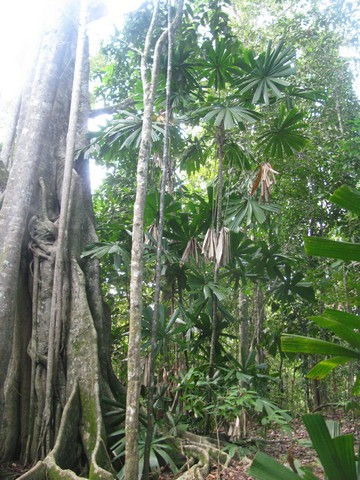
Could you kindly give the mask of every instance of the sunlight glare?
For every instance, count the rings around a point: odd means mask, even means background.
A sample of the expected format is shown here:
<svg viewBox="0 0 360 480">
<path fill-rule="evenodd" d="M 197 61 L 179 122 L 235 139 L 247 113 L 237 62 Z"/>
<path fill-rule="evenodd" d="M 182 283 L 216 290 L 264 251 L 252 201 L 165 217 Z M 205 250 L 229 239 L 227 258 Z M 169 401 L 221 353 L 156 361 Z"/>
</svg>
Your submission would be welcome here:
<svg viewBox="0 0 360 480">
<path fill-rule="evenodd" d="M 0 98 L 7 99 L 15 96 L 21 86 L 28 65 L 26 60 L 31 58 L 30 50 L 34 48 L 41 33 L 44 24 L 46 8 L 49 4 L 49 0 L 8 0 L 1 5 L 0 28 L 0 60 L 2 68 L 2 74 L 0 78 Z M 89 33 L 92 53 L 98 49 L 101 41 L 107 39 L 114 31 L 113 25 L 120 28 L 124 18 L 124 14 L 139 7 L 144 0 L 104 0 L 107 8 L 107 13 L 106 17 L 89 25 Z M 55 3 L 59 6 L 59 0 Z"/>
</svg>

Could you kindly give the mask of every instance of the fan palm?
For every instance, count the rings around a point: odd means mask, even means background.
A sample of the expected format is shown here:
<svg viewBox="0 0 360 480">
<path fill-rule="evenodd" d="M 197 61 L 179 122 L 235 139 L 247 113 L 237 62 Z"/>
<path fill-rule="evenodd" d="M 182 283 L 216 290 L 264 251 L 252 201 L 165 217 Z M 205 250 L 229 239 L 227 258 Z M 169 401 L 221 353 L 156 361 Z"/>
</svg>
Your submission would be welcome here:
<svg viewBox="0 0 360 480">
<path fill-rule="evenodd" d="M 123 116 L 112 121 L 99 138 L 105 141 L 109 145 L 117 144 L 120 149 L 133 147 L 137 149 L 139 148 L 141 140 L 141 134 L 143 122 L 142 115 L 126 111 L 122 111 L 118 113 Z M 151 134 L 152 142 L 158 142 L 164 134 L 164 126 L 163 122 L 153 121 Z"/>
<path fill-rule="evenodd" d="M 242 71 L 246 72 L 246 76 L 241 76 L 241 70 L 239 80 L 240 96 L 249 91 L 253 92 L 252 103 L 256 104 L 260 101 L 268 105 L 270 102 L 270 92 L 274 93 L 277 98 L 283 97 L 284 88 L 291 84 L 283 78 L 293 75 L 295 72 L 292 62 L 294 55 L 294 50 L 290 47 L 283 49 L 283 42 L 280 42 L 276 48 L 272 51 L 272 43 L 270 40 L 266 52 L 255 58 L 252 51 L 247 52 L 243 60 L 239 62 L 240 67 Z"/>
<path fill-rule="evenodd" d="M 304 133 L 304 129 L 308 126 L 304 121 L 303 123 L 304 114 L 296 109 L 293 109 L 288 112 L 283 106 L 280 111 L 280 115 L 273 121 L 273 123 L 268 130 L 258 137 L 259 143 L 259 147 L 264 147 L 264 153 L 272 157 L 276 157 L 283 160 L 285 156 L 290 156 L 299 151 L 306 145 L 308 139 Z"/>
<path fill-rule="evenodd" d="M 234 66 L 234 57 L 225 39 L 221 39 L 216 41 L 214 46 L 210 41 L 204 43 L 204 50 L 207 58 L 200 63 L 203 75 L 207 80 L 207 86 L 216 90 L 224 90 L 227 82 L 232 82 L 231 70 Z"/>
</svg>

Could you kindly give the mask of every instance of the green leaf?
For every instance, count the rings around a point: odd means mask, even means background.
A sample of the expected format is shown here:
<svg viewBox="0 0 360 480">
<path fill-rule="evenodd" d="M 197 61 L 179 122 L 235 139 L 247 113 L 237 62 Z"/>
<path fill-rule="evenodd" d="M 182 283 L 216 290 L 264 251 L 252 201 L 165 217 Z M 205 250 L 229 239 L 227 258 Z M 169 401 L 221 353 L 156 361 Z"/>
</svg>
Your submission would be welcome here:
<svg viewBox="0 0 360 480">
<path fill-rule="evenodd" d="M 176 465 L 168 453 L 163 449 L 158 451 L 159 456 L 161 456 L 166 463 L 170 466 L 173 473 L 177 473 L 178 471 L 178 469 Z"/>
<path fill-rule="evenodd" d="M 259 451 L 256 455 L 248 472 L 252 476 L 257 480 L 299 480 L 299 476 L 281 464 L 271 457 Z"/>
<path fill-rule="evenodd" d="M 305 250 L 308 255 L 318 256 L 323 257 L 341 259 L 347 261 L 360 261 L 360 244 L 353 243 L 347 242 L 338 242 L 331 240 L 322 238 L 312 237 L 304 237 L 305 246 Z"/>
<path fill-rule="evenodd" d="M 345 185 L 343 185 L 334 192 L 330 197 L 330 201 L 341 207 L 358 215 L 360 215 L 360 192 L 356 190 Z"/>
<path fill-rule="evenodd" d="M 354 447 L 354 436 L 350 434 L 346 435 L 342 435 L 334 438 L 333 441 L 338 455 L 341 461 L 342 465 L 343 479 L 352 479 L 356 480 L 356 463 Z"/>
<path fill-rule="evenodd" d="M 340 338 L 346 341 L 353 347 L 360 349 L 360 334 L 356 332 L 352 329 L 347 327 L 344 323 L 333 317 L 332 318 L 325 315 L 321 316 L 314 316 L 310 317 L 310 321 L 311 320 L 321 327 L 329 330 L 336 334 Z M 342 312 L 338 312 L 341 314 Z M 359 327 L 354 328 L 360 328 Z"/>
<path fill-rule="evenodd" d="M 352 466 L 346 465 L 344 457 L 340 456 L 339 453 L 348 455 L 347 449 L 349 445 L 348 441 L 342 441 L 331 439 L 330 434 L 324 419 L 321 415 L 304 415 L 303 418 L 304 423 L 307 429 L 313 445 L 319 457 L 319 459 L 325 471 L 328 480 L 337 480 L 341 479 L 348 480 L 356 480 L 356 476 L 351 475 L 353 470 Z"/>
<path fill-rule="evenodd" d="M 354 360 L 350 358 L 342 356 L 337 356 L 324 360 L 320 362 L 307 373 L 306 377 L 308 378 L 320 380 L 324 378 L 335 368 L 339 365 L 344 364 L 348 362 Z"/>
<path fill-rule="evenodd" d="M 360 352 L 334 343 L 312 338 L 305 337 L 294 335 L 283 335 L 281 338 L 281 346 L 283 351 L 286 352 L 303 353 L 344 356 L 351 358 L 360 359 Z"/>
<path fill-rule="evenodd" d="M 285 48 L 283 51 L 283 42 L 280 42 L 276 48 L 272 50 L 272 43 L 269 41 L 266 53 L 262 53 L 256 60 L 252 52 L 248 52 L 244 59 L 245 61 L 240 62 L 241 68 L 247 72 L 247 75 L 239 79 L 240 94 L 243 94 L 250 90 L 253 91 L 252 103 L 256 103 L 262 101 L 266 104 L 270 104 L 270 90 L 274 93 L 275 97 L 279 98 L 283 96 L 285 87 L 290 86 L 289 82 L 279 77 L 288 77 L 294 74 L 295 70 L 291 64 L 294 53 L 293 48 Z"/>
<path fill-rule="evenodd" d="M 360 330 L 360 316 L 337 310 L 326 309 L 322 315 L 322 317 L 324 317 L 335 320 L 349 328 Z"/>
<path fill-rule="evenodd" d="M 258 138 L 259 142 L 259 147 L 264 147 L 264 153 L 282 159 L 286 156 L 290 156 L 299 151 L 305 146 L 308 140 L 307 136 L 304 134 L 304 130 L 307 126 L 303 121 L 304 114 L 296 109 L 288 111 L 283 107 L 280 111 L 279 117 L 275 119 L 268 129 Z"/>
<path fill-rule="evenodd" d="M 360 376 L 359 373 L 356 379 L 351 393 L 355 396 L 360 396 Z"/>
</svg>

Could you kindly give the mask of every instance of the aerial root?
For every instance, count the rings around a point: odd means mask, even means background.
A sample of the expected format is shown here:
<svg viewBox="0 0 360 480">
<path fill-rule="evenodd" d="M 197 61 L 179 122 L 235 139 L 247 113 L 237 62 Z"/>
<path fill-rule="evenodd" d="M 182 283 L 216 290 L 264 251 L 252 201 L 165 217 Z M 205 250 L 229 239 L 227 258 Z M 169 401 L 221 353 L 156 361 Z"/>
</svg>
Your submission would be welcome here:
<svg viewBox="0 0 360 480">
<path fill-rule="evenodd" d="M 212 463 L 221 464 L 226 467 L 230 461 L 229 455 L 221 450 L 217 444 L 211 439 L 187 433 L 181 443 L 181 450 L 188 460 L 182 469 L 182 470 L 186 470 L 177 480 L 203 480 L 208 475 Z"/>
</svg>

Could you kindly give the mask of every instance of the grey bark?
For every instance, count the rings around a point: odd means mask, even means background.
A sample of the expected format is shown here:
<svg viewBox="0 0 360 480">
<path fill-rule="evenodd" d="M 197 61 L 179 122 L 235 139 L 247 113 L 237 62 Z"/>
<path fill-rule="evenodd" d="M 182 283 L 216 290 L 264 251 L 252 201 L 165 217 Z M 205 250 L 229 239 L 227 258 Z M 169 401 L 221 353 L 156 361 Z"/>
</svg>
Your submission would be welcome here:
<svg viewBox="0 0 360 480">
<path fill-rule="evenodd" d="M 13 333 L 13 321 L 16 305 L 16 296 L 12 293 L 17 291 L 18 276 L 20 265 L 22 242 L 26 229 L 35 183 L 39 176 L 40 164 L 39 159 L 50 145 L 45 144 L 45 132 L 48 133 L 51 120 L 51 116 L 58 85 L 58 79 L 62 74 L 64 50 L 59 47 L 59 43 L 67 41 L 68 29 L 64 29 L 63 25 L 64 19 L 59 15 L 55 22 L 55 27 L 48 32 L 47 43 L 47 49 L 43 48 L 33 83 L 32 95 L 27 108 L 27 121 L 19 136 L 16 151 L 16 157 L 9 175 L 0 215 L 0 322 L 2 333 L 0 340 L 0 412 L 3 405 L 3 390 L 11 353 Z"/>
<path fill-rule="evenodd" d="M 139 470 L 138 465 L 139 461 L 138 440 L 141 357 L 140 353 L 141 345 L 142 292 L 143 258 L 143 221 L 145 201 L 147 186 L 147 177 L 151 143 L 152 115 L 157 76 L 154 64 L 151 73 L 156 75 L 148 81 L 148 66 L 151 40 L 155 26 L 159 5 L 158 0 L 155 4 L 151 23 L 146 36 L 144 49 L 141 61 L 141 72 L 143 87 L 144 109 L 141 141 L 137 169 L 137 188 L 134 208 L 132 238 L 130 294 L 130 315 L 129 324 L 127 390 L 125 430 L 126 439 L 125 454 L 126 461 L 125 466 L 125 480 L 135 480 L 139 478 Z"/>
<path fill-rule="evenodd" d="M 222 213 L 223 191 L 223 168 L 224 156 L 223 151 L 225 139 L 225 132 L 223 124 L 217 128 L 218 158 L 218 167 L 217 190 L 216 215 L 216 237 L 218 241 L 222 223 Z M 212 327 L 210 351 L 209 362 L 210 376 L 212 376 L 216 357 L 216 347 L 219 335 L 218 330 L 218 316 L 217 299 L 215 294 L 213 294 L 212 303 Z M 214 267 L 214 284 L 217 285 L 219 278 L 219 273 L 220 265 L 216 260 Z"/>
<path fill-rule="evenodd" d="M 60 8 L 53 8 L 54 15 L 43 41 L 28 101 L 21 104 L 12 166 L 6 186 L 3 205 L 0 212 L 0 324 L 2 331 L 0 342 L 0 459 L 12 461 L 18 459 L 33 463 L 40 460 L 23 478 L 115 478 L 106 450 L 106 442 L 99 394 L 111 397 L 110 380 L 109 334 L 100 296 L 99 268 L 97 261 L 80 259 L 86 244 L 96 240 L 93 223 L 86 166 L 77 172 L 73 170 L 73 147 L 67 149 L 68 161 L 67 173 L 64 174 L 66 135 L 70 127 L 69 141 L 72 145 L 71 135 L 77 130 L 77 147 L 83 146 L 84 134 L 88 112 L 88 63 L 81 60 L 81 85 L 77 119 L 69 128 L 69 118 L 79 15 L 79 1 L 67 0 Z M 55 336 L 50 335 L 57 368 L 51 373 L 49 350 L 51 303 L 56 265 L 56 253 L 64 258 L 59 290 L 62 306 L 59 318 L 61 328 Z M 46 421 L 49 426 L 49 441 L 44 441 L 43 413 L 47 400 L 52 407 Z M 72 180 L 68 197 L 69 207 L 66 214 L 64 185 L 69 174 Z M 59 226 L 59 213 L 72 220 Z M 66 241 L 59 245 L 59 228 L 63 229 Z M 52 382 L 52 389 L 46 393 L 47 380 Z"/>
<path fill-rule="evenodd" d="M 162 33 L 156 42 L 154 50 L 151 68 L 149 67 L 151 43 L 159 8 L 159 1 L 156 1 L 150 26 L 147 33 L 141 61 L 141 74 L 143 87 L 144 109 L 142 131 L 137 170 L 137 188 L 134 206 L 131 259 L 129 338 L 128 345 L 128 374 L 125 429 L 126 438 L 125 457 L 126 455 L 125 474 L 125 480 L 134 480 L 139 478 L 138 428 L 139 424 L 139 407 L 141 360 L 140 356 L 141 342 L 142 294 L 143 260 L 144 211 L 146 194 L 149 159 L 151 151 L 151 136 L 153 108 L 157 84 L 161 51 L 167 38 L 167 29 Z M 173 27 L 181 20 L 183 0 L 180 0 L 176 16 L 173 23 Z"/>
<path fill-rule="evenodd" d="M 249 342 L 249 336 L 248 307 L 246 295 L 245 295 L 242 290 L 239 290 L 238 299 L 238 312 L 240 321 L 239 332 L 240 341 L 239 356 L 238 360 L 241 365 L 242 363 L 242 358 L 248 358 Z"/>
<path fill-rule="evenodd" d="M 168 5 L 168 46 L 167 50 L 168 54 L 167 65 L 166 92 L 166 103 L 165 122 L 164 143 L 161 184 L 158 229 L 158 236 L 156 256 L 155 281 L 154 304 L 153 314 L 151 328 L 151 341 L 149 359 L 148 375 L 149 381 L 147 403 L 147 430 L 145 447 L 144 452 L 144 478 L 147 479 L 150 471 L 150 450 L 154 427 L 154 416 L 153 411 L 155 380 L 155 371 L 157 340 L 157 326 L 160 302 L 161 286 L 161 275 L 162 265 L 161 261 L 163 237 L 165 206 L 165 196 L 168 177 L 170 134 L 171 98 L 172 51 L 173 45 L 173 30 L 171 26 L 171 4 L 169 0 Z"/>
<path fill-rule="evenodd" d="M 262 338 L 265 318 L 264 299 L 264 295 L 262 291 L 260 283 L 258 282 L 256 290 L 255 299 L 255 325 L 256 341 L 257 351 L 256 360 L 258 364 L 263 363 L 264 359 L 264 355 L 263 348 L 260 346 Z"/>
<path fill-rule="evenodd" d="M 13 101 L 10 107 L 10 111 L 8 114 L 6 119 L 7 125 L 5 138 L 2 139 L 2 145 L 1 156 L 0 158 L 4 166 L 10 171 L 12 155 L 14 143 L 20 110 L 21 100 L 21 95 L 18 95 L 15 101 Z"/>
</svg>

